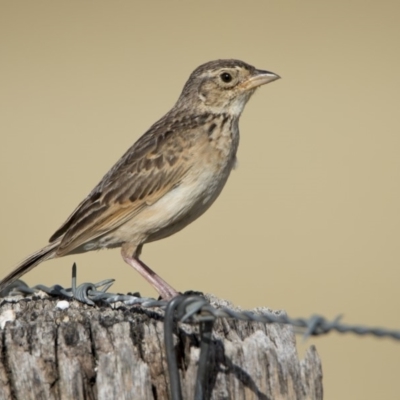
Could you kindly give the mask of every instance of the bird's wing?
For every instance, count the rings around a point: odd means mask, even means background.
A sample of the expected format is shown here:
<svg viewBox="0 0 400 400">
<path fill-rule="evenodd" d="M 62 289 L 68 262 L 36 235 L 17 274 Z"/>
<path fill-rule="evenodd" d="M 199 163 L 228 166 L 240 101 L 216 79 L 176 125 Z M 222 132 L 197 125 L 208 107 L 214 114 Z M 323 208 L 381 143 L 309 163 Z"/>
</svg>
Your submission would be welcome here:
<svg viewBox="0 0 400 400">
<path fill-rule="evenodd" d="M 169 125 L 160 120 L 134 144 L 105 176 L 89 195 L 77 208 L 68 219 L 50 239 L 51 242 L 61 237 L 62 239 L 57 251 L 58 256 L 67 254 L 84 244 L 93 240 L 119 227 L 139 213 L 143 208 L 153 204 L 173 188 L 179 185 L 182 179 L 190 168 L 190 161 L 195 134 L 200 128 L 199 124 L 195 126 L 186 126 L 184 132 L 176 126 L 182 127 L 178 120 Z"/>
</svg>

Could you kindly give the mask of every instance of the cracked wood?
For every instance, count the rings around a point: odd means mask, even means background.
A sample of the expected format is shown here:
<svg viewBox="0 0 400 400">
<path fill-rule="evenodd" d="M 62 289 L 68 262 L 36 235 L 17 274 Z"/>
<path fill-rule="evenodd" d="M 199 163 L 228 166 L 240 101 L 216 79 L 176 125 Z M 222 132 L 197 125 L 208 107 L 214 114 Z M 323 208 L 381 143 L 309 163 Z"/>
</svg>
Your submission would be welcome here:
<svg viewBox="0 0 400 400">
<path fill-rule="evenodd" d="M 55 307 L 58 300 L 34 298 L 11 302 L 3 299 L 0 305 L 0 315 L 10 309 L 16 313 L 16 320 L 7 323 L 0 333 L 0 400 L 59 399 L 96 399 L 107 400 L 114 399 L 157 400 L 169 398 L 169 385 L 163 339 L 163 312 L 159 310 L 145 310 L 138 307 L 90 307 L 71 300 L 69 309 L 60 310 Z M 214 325 L 206 399 L 255 399 L 259 400 L 276 399 L 323 399 L 321 363 L 314 347 L 308 350 L 303 361 L 298 359 L 292 327 L 276 324 L 267 325 L 222 319 Z M 182 380 L 183 399 L 193 399 L 199 351 L 198 327 L 180 323 L 176 338 L 176 347 Z M 213 298 L 213 305 L 233 306 L 229 303 Z"/>
</svg>

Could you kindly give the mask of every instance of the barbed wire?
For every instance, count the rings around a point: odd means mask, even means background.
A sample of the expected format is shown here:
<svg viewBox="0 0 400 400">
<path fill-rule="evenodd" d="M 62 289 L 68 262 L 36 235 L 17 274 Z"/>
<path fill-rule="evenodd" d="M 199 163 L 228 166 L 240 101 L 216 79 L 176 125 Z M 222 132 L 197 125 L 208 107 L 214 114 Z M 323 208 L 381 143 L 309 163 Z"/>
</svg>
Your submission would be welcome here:
<svg viewBox="0 0 400 400">
<path fill-rule="evenodd" d="M 177 307 L 174 318 L 180 322 L 193 323 L 212 321 L 218 318 L 225 318 L 253 322 L 287 324 L 296 328 L 295 332 L 304 335 L 304 337 L 325 335 L 333 331 L 340 333 L 352 333 L 358 335 L 370 335 L 381 338 L 388 337 L 400 341 L 400 330 L 393 330 L 380 327 L 372 327 L 360 325 L 345 324 L 341 322 L 341 315 L 330 320 L 320 315 L 313 315 L 307 318 L 292 318 L 284 313 L 266 312 L 237 311 L 227 307 L 213 307 L 205 297 L 188 292 L 184 295 L 185 299 Z M 96 283 L 83 283 L 77 286 L 76 281 L 76 263 L 72 268 L 72 283 L 71 288 L 65 288 L 60 285 L 54 285 L 50 287 L 43 285 L 38 285 L 30 287 L 21 281 L 17 281 L 0 294 L 0 298 L 15 294 L 31 295 L 41 291 L 53 297 L 62 297 L 70 299 L 75 299 L 85 304 L 92 305 L 101 302 L 111 305 L 118 302 L 122 302 L 126 305 L 140 305 L 144 308 L 153 308 L 157 307 L 165 310 L 169 302 L 164 300 L 157 300 L 153 298 L 142 297 L 137 293 L 119 294 L 107 292 L 115 280 L 109 279 Z"/>
<path fill-rule="evenodd" d="M 213 324 L 219 318 L 234 319 L 251 322 L 284 324 L 293 326 L 295 333 L 302 333 L 304 338 L 325 335 L 333 331 L 340 333 L 352 333 L 358 335 L 370 335 L 381 338 L 388 337 L 400 341 L 400 331 L 379 327 L 345 324 L 341 322 L 341 315 L 331 321 L 320 315 L 314 315 L 308 318 L 292 318 L 282 312 L 261 312 L 239 311 L 226 307 L 214 307 L 204 296 L 191 292 L 176 297 L 169 301 L 141 297 L 138 293 L 118 294 L 107 292 L 115 280 L 109 279 L 96 283 L 83 283 L 77 286 L 77 270 L 75 262 L 72 268 L 72 283 L 71 288 L 63 288 L 60 284 L 49 287 L 42 285 L 30 287 L 21 281 L 17 281 L 0 293 L 0 298 L 19 294 L 26 295 L 32 295 L 41 291 L 53 297 L 59 297 L 77 300 L 85 304 L 94 306 L 98 303 L 105 303 L 110 305 L 121 302 L 127 305 L 140 305 L 144 308 L 159 308 L 165 311 L 164 324 L 164 338 L 168 368 L 170 378 L 171 400 L 182 400 L 180 379 L 173 339 L 173 330 L 175 322 L 196 323 L 200 325 L 200 353 L 195 392 L 195 400 L 202 400 L 207 376 L 207 362 L 209 355 Z"/>
</svg>

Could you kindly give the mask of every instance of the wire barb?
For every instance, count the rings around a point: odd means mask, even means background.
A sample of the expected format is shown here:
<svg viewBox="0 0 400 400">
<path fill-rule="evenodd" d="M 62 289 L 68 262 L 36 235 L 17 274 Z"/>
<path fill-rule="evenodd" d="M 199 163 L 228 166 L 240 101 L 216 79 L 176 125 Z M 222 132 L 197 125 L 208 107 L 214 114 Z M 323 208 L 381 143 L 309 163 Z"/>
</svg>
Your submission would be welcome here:
<svg viewBox="0 0 400 400">
<path fill-rule="evenodd" d="M 50 296 L 77 300 L 85 304 L 93 306 L 100 302 L 112 305 L 118 303 L 123 303 L 130 306 L 139 304 L 145 309 L 158 308 L 165 310 L 164 323 L 164 337 L 167 361 L 170 378 L 170 391 L 172 400 L 182 400 L 182 392 L 179 372 L 174 343 L 174 331 L 177 323 L 200 324 L 200 352 L 195 392 L 195 400 L 199 400 L 205 398 L 205 390 L 208 377 L 207 363 L 209 359 L 212 337 L 213 323 L 219 318 L 226 318 L 267 324 L 274 323 L 291 325 L 297 333 L 303 333 L 303 341 L 312 336 L 318 336 L 325 335 L 333 331 L 340 333 L 352 333 L 358 335 L 370 335 L 381 338 L 388 337 L 400 341 L 400 331 L 376 327 L 342 324 L 340 314 L 331 321 L 319 315 L 314 315 L 309 318 L 291 318 L 283 312 L 262 312 L 236 311 L 227 307 L 216 308 L 212 306 L 206 298 L 197 294 L 187 294 L 176 297 L 169 301 L 159 300 L 142 297 L 138 294 L 116 294 L 107 292 L 114 282 L 114 279 L 109 279 L 96 283 L 83 283 L 77 286 L 77 268 L 74 262 L 72 269 L 72 277 L 71 288 L 64 288 L 59 285 L 48 287 L 44 285 L 37 285 L 31 288 L 21 281 L 14 282 L 13 285 L 0 294 L 0 298 L 15 295 L 33 295 L 41 291 Z"/>
<path fill-rule="evenodd" d="M 371 327 L 356 325 L 346 325 L 341 322 L 342 315 L 337 316 L 331 322 L 321 315 L 314 315 L 309 318 L 291 318 L 282 312 L 264 312 L 236 311 L 227 307 L 214 308 L 205 297 L 194 294 L 180 296 L 173 317 L 180 322 L 201 324 L 214 321 L 218 318 L 227 318 L 253 322 L 286 324 L 294 326 L 296 333 L 302 333 L 304 339 L 314 336 L 320 336 L 335 331 L 339 333 L 352 333 L 358 335 L 370 335 L 381 338 L 388 337 L 400 341 L 400 331 L 376 327 Z M 53 297 L 65 297 L 69 299 L 75 299 L 85 304 L 93 306 L 99 301 L 110 305 L 120 302 L 126 305 L 135 305 L 139 304 L 144 308 L 157 308 L 166 309 L 170 302 L 143 297 L 139 295 L 107 293 L 115 279 L 107 279 L 97 283 L 83 283 L 77 286 L 77 270 L 75 262 L 72 269 L 72 277 L 71 288 L 64 288 L 58 284 L 48 287 L 44 285 L 37 285 L 30 288 L 22 281 L 18 281 L 0 295 L 2 297 L 13 295 L 32 295 L 41 291 Z"/>
</svg>

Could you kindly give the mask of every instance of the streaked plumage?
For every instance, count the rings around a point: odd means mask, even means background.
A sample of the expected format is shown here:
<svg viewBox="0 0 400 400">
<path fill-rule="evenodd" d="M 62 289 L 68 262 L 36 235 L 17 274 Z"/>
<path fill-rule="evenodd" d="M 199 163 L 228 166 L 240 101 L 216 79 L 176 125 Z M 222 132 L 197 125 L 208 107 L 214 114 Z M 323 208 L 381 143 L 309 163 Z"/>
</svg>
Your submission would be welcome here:
<svg viewBox="0 0 400 400">
<path fill-rule="evenodd" d="M 0 291 L 24 273 L 45 260 L 71 254 L 106 248 L 122 247 L 122 255 L 125 261 L 135 268 L 153 285 L 163 298 L 172 298 L 177 292 L 140 261 L 139 257 L 143 244 L 164 238 L 180 230 L 204 213 L 219 195 L 235 163 L 239 139 L 238 121 L 245 104 L 258 86 L 275 80 L 279 76 L 266 71 L 260 71 L 239 60 L 217 60 L 202 65 L 191 74 L 175 106 L 157 122 L 130 148 L 75 210 L 67 220 L 50 238 L 50 244 L 26 259 L 0 283 Z"/>
</svg>

